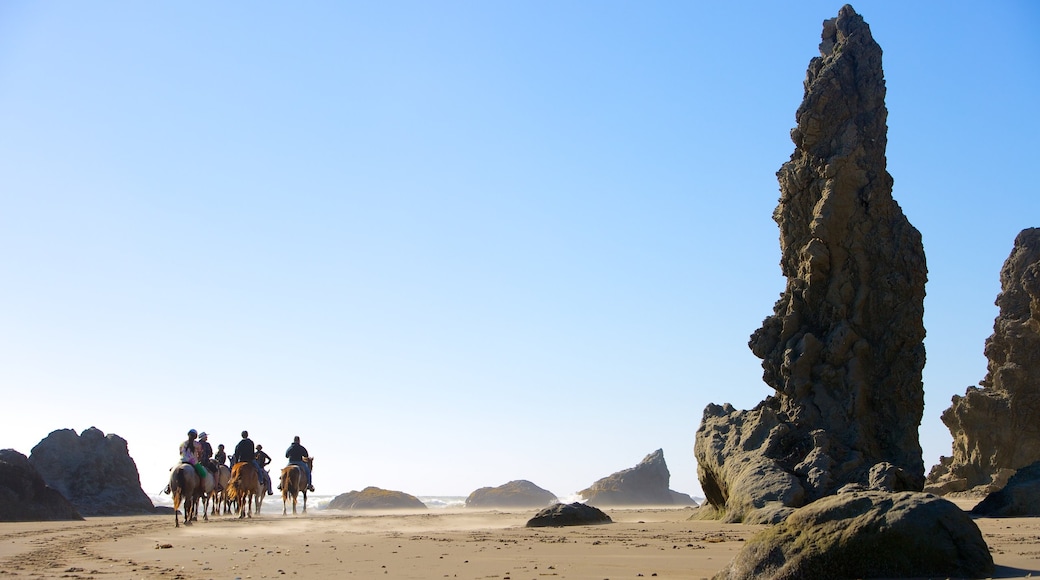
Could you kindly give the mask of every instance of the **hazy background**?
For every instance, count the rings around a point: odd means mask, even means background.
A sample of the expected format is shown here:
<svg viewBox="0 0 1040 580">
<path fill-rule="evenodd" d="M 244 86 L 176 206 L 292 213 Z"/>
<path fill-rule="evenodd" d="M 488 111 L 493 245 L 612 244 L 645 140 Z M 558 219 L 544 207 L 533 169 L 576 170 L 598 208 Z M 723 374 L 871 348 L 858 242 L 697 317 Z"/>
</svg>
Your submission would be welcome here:
<svg viewBox="0 0 1040 580">
<path fill-rule="evenodd" d="M 663 447 L 675 490 L 700 495 L 692 447 L 703 409 L 710 401 L 749 409 L 770 393 L 746 344 L 782 290 L 777 227 L 770 217 L 779 195 L 775 172 L 794 150 L 788 136 L 824 19 L 835 17 L 842 2 L 420 1 L 268 3 L 42 2 L 0 2 L 0 385 L 4 399 L 0 444 L 26 453 L 53 429 L 94 427 L 126 438 L 149 494 L 161 488 L 189 427 L 233 447 L 245 428 L 279 463 L 294 434 L 315 455 L 318 492 L 332 494 L 373 485 L 420 495 L 457 495 L 522 478 L 565 496 Z M 983 344 L 992 331 L 1000 268 L 1021 228 L 1040 225 L 1036 172 L 1040 70 L 1040 4 L 1032 2 L 862 2 L 855 2 L 883 49 L 890 115 L 888 159 L 898 203 L 923 236 L 928 261 L 926 407 L 921 436 L 928 467 L 951 447 L 939 413 L 986 373 Z"/>
</svg>

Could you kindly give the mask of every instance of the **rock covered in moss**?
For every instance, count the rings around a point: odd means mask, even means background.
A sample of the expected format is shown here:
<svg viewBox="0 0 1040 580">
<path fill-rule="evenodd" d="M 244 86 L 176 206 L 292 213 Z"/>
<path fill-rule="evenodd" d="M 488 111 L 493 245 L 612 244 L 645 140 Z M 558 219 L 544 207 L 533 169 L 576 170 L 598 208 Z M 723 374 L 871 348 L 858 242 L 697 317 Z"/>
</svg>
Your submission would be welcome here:
<svg viewBox="0 0 1040 580">
<path fill-rule="evenodd" d="M 353 491 L 336 496 L 328 505 L 328 509 L 359 510 L 413 509 L 427 509 L 426 505 L 415 496 L 402 492 L 382 489 L 377 487 L 370 486 L 360 491 Z"/>
<path fill-rule="evenodd" d="M 469 495 L 465 502 L 465 507 L 476 508 L 534 508 L 548 506 L 558 502 L 558 498 L 552 493 L 526 480 L 516 480 L 496 487 L 484 487 L 476 490 Z"/>
<path fill-rule="evenodd" d="M 939 577 L 977 578 L 993 576 L 994 568 L 992 557 L 979 529 L 969 516 L 954 504 L 935 495 L 912 492 L 893 493 L 867 491 L 838 494 L 793 511 L 782 523 L 765 529 L 751 538 L 732 561 L 714 577 L 718 580 L 820 578 L 874 578 Z"/>
<path fill-rule="evenodd" d="M 585 525 L 596 525 L 613 523 L 611 519 L 607 514 L 595 507 L 578 502 L 568 504 L 557 503 L 540 511 L 531 519 L 527 522 L 526 527 L 551 527 Z"/>
</svg>

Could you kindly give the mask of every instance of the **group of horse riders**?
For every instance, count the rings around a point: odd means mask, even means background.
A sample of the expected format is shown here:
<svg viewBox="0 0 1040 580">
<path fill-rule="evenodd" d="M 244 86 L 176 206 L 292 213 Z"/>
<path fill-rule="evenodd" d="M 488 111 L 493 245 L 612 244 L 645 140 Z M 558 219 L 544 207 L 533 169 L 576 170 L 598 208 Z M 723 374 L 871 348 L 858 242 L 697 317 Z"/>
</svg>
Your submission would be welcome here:
<svg viewBox="0 0 1040 580">
<path fill-rule="evenodd" d="M 180 461 L 194 466 L 200 478 L 205 478 L 208 472 L 215 476 L 220 465 L 226 465 L 227 457 L 223 444 L 219 444 L 215 456 L 206 432 L 199 433 L 194 429 L 190 429 L 184 442 L 179 447 Z M 271 461 L 271 457 L 262 450 L 262 445 L 255 445 L 244 429 L 241 434 L 242 439 L 236 446 L 231 459 L 231 466 L 241 462 L 251 463 L 263 481 L 268 495 L 273 495 L 270 474 L 264 469 Z M 295 436 L 293 442 L 287 450 L 285 455 L 289 464 L 299 467 L 306 479 L 308 491 L 314 491 L 311 476 L 311 470 L 304 458 L 309 457 L 308 451 L 300 443 L 300 436 Z M 216 492 L 223 489 L 217 484 Z M 167 486 L 166 493 L 171 491 Z M 281 490 L 281 484 L 277 487 Z"/>
</svg>

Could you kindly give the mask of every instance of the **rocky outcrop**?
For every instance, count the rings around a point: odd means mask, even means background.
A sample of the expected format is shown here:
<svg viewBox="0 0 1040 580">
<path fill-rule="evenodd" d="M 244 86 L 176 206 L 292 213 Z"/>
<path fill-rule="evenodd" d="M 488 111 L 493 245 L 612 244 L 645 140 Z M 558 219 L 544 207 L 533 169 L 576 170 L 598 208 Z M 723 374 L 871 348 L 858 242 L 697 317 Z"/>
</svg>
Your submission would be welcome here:
<svg viewBox="0 0 1040 580">
<path fill-rule="evenodd" d="M 939 493 L 967 491 L 982 494 L 999 490 L 1016 470 L 1040 460 L 1040 356 L 1040 228 L 1024 229 L 1016 238 L 1012 251 L 1000 271 L 1001 291 L 996 300 L 999 311 L 994 323 L 993 334 L 987 339 L 984 352 L 988 360 L 988 372 L 979 387 L 969 387 L 964 397 L 954 395 L 951 406 L 941 416 L 953 437 L 952 457 L 942 457 L 929 473 L 927 490 Z"/>
<path fill-rule="evenodd" d="M 752 411 L 734 411 L 730 406 L 708 405 L 698 432 L 695 447 L 700 482 L 710 508 L 704 513 L 736 522 L 773 501 L 794 508 L 834 493 L 849 482 L 892 490 L 921 490 L 925 474 L 917 430 L 923 414 L 925 256 L 919 232 L 908 222 L 892 195 L 893 180 L 886 170 L 887 114 L 881 52 L 862 17 L 846 4 L 835 19 L 824 21 L 820 54 L 808 65 L 804 98 L 796 114 L 797 127 L 790 132 L 796 150 L 778 172 L 781 196 L 773 217 L 780 229 L 781 268 L 788 282 L 772 313 L 751 337 L 749 347 L 763 362 L 763 379 L 775 392 Z"/>
<path fill-rule="evenodd" d="M 44 480 L 29 462 L 26 456 L 12 449 L 2 449 L 0 453 L 0 520 L 5 522 L 22 521 L 83 520 L 83 518 L 72 504 L 59 492 L 46 484 Z"/>
<path fill-rule="evenodd" d="M 465 506 L 471 508 L 534 508 L 543 507 L 558 503 L 558 498 L 553 494 L 529 481 L 523 480 L 515 480 L 497 487 L 486 487 L 478 489 L 471 493 L 465 501 Z"/>
<path fill-rule="evenodd" d="M 1040 516 L 1040 461 L 1020 469 L 1010 478 L 1002 489 L 989 494 L 977 505 L 970 511 L 974 515 L 992 517 L 1031 517 Z"/>
<path fill-rule="evenodd" d="M 951 502 L 930 494 L 912 493 L 856 492 L 831 496 L 796 510 L 781 524 L 766 529 L 751 538 L 728 566 L 716 575 L 716 579 L 859 578 L 898 578 L 925 577 L 984 578 L 994 575 L 994 563 L 980 530 L 968 515 Z"/>
<path fill-rule="evenodd" d="M 599 509 L 589 505 L 577 502 L 569 504 L 558 503 L 540 511 L 526 523 L 526 527 L 552 527 L 586 525 L 596 525 L 613 523 L 610 517 Z"/>
<path fill-rule="evenodd" d="M 685 496 L 669 489 L 670 474 L 662 450 L 659 449 L 647 456 L 635 467 L 620 471 L 596 481 L 590 487 L 579 492 L 582 498 L 591 505 L 610 506 L 641 505 L 676 505 L 676 499 Z M 690 497 L 690 504 L 685 503 L 682 505 L 696 505 Z"/>
<path fill-rule="evenodd" d="M 85 516 L 139 515 L 155 513 L 153 504 L 142 489 L 136 464 L 129 454 L 126 440 L 114 434 L 106 435 L 94 426 L 77 435 L 71 428 L 53 431 L 30 451 L 29 461 L 49 485 L 66 497 Z"/>
<path fill-rule="evenodd" d="M 416 497 L 406 493 L 398 491 L 387 490 L 370 486 L 360 491 L 353 491 L 336 496 L 328 505 L 327 509 L 358 510 L 386 510 L 409 509 L 427 509 L 426 505 Z"/>
</svg>

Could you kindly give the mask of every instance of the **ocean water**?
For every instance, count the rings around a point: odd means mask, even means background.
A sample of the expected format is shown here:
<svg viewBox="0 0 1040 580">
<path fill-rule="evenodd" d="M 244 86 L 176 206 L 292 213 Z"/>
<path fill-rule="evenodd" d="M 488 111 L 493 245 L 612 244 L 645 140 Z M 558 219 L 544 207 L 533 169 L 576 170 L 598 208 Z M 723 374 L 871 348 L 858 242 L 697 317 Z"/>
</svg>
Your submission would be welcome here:
<svg viewBox="0 0 1040 580">
<path fill-rule="evenodd" d="M 462 508 L 465 504 L 466 496 L 416 496 L 430 509 Z M 308 494 L 308 509 L 324 510 L 328 505 L 336 496 L 334 495 Z M 172 495 L 161 494 L 148 494 L 154 506 L 161 506 L 172 507 Z M 276 491 L 275 495 L 267 497 L 264 501 L 265 505 L 273 501 L 278 501 L 280 506 L 280 494 Z"/>
</svg>

